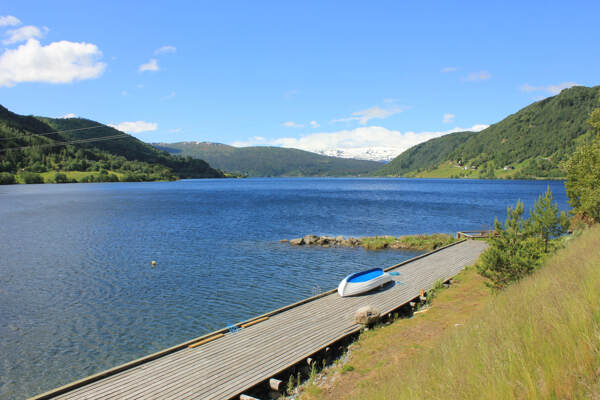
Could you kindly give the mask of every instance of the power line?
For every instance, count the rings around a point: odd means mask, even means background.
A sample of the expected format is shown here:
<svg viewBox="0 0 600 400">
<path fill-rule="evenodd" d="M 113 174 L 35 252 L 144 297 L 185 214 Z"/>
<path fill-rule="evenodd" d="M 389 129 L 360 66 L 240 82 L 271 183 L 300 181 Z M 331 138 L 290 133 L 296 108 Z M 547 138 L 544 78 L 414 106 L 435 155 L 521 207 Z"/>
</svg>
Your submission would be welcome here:
<svg viewBox="0 0 600 400">
<path fill-rule="evenodd" d="M 73 132 L 101 128 L 106 126 L 103 125 L 99 125 L 95 126 L 90 127 L 73 129 L 57 131 L 44 133 L 36 134 L 23 135 L 23 137 L 42 136 L 44 136 L 59 133 Z M 7 138 L 0 138 L 0 141 L 5 140 L 10 140 L 19 139 L 22 137 L 9 137 Z"/>
<path fill-rule="evenodd" d="M 48 144 L 35 145 L 27 146 L 16 147 L 12 148 L 0 149 L 0 152 L 4 152 L 12 150 L 24 150 L 30 148 L 36 147 L 40 148 L 45 147 L 53 147 L 57 146 L 73 144 L 86 143 L 109 140 L 118 139 L 128 137 L 130 137 L 130 135 L 124 133 L 120 133 L 115 135 L 106 136 L 98 138 L 80 139 L 76 140 L 60 142 L 56 142 Z"/>
</svg>

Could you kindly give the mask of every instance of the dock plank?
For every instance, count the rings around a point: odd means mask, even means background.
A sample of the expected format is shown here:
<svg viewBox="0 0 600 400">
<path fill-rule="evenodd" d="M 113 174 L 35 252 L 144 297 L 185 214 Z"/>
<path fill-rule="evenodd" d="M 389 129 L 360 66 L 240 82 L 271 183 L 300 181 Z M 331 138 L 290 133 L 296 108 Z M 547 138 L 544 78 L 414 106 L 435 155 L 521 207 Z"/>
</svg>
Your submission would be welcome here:
<svg viewBox="0 0 600 400">
<path fill-rule="evenodd" d="M 226 333 L 221 337 L 194 348 L 185 348 L 63 393 L 54 395 L 50 392 L 32 399 L 51 398 L 67 400 L 96 399 L 191 399 L 230 399 L 238 396 L 247 389 L 268 379 L 327 346 L 360 329 L 353 319 L 355 309 L 367 304 L 372 305 L 384 313 L 388 313 L 417 297 L 421 289 L 429 290 L 437 280 L 449 280 L 465 267 L 474 263 L 486 246 L 483 242 L 468 240 L 413 260 L 396 268 L 401 274 L 393 278 L 397 285 L 366 295 L 341 299 L 335 292 L 284 310 L 234 333 Z"/>
</svg>

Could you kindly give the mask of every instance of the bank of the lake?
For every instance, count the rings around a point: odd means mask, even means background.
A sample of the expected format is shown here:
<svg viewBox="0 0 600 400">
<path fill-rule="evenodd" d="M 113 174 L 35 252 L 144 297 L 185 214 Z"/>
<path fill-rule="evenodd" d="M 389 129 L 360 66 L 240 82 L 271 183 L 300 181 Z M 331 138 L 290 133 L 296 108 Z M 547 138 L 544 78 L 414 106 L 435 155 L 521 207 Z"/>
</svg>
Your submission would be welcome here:
<svg viewBox="0 0 600 400">
<path fill-rule="evenodd" d="M 495 216 L 503 218 L 506 206 L 521 198 L 529 208 L 549 184 L 562 210 L 568 208 L 562 182 L 389 179 L 298 179 L 185 180 L 172 182 L 117 183 L 92 183 L 84 185 L 20 185 L 0 186 L 0 330 L 0 398 L 23 398 L 170 346 L 332 288 L 347 274 L 367 268 L 390 266 L 421 253 L 412 251 L 366 251 L 362 248 L 295 247 L 278 241 L 305 231 L 327 236 L 350 235 L 356 237 L 390 234 L 396 236 L 425 233 L 489 229 Z"/>
<path fill-rule="evenodd" d="M 282 243 L 288 243 L 294 246 L 319 246 L 327 248 L 334 247 L 362 247 L 368 250 L 377 250 L 390 249 L 399 250 L 430 251 L 453 243 L 458 240 L 456 236 L 451 234 L 437 233 L 427 234 L 397 236 L 387 235 L 375 236 L 355 238 L 350 236 L 339 235 L 335 237 L 331 236 L 306 235 L 300 238 L 286 239 L 281 240 Z"/>
<path fill-rule="evenodd" d="M 577 237 L 570 238 L 565 249 L 550 257 L 535 273 L 501 292 L 494 294 L 485 286 L 483 278 L 472 268 L 462 272 L 449 288 L 438 292 L 430 308 L 412 318 L 399 320 L 391 325 L 366 332 L 351 347 L 351 355 L 320 377 L 318 385 L 307 383 L 299 400 L 447 398 L 450 392 L 451 397 L 465 399 L 530 398 L 595 398 L 600 394 L 598 344 L 600 325 L 597 315 L 600 302 L 600 252 L 597 245 L 600 240 L 600 226 L 596 226 Z"/>
</svg>

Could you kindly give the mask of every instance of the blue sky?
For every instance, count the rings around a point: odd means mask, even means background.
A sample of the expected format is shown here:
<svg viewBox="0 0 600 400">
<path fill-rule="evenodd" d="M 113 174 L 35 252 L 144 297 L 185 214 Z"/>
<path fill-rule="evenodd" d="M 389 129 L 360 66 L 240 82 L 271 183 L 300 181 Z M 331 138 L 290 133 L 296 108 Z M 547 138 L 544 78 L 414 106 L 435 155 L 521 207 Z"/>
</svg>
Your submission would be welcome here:
<svg viewBox="0 0 600 400">
<path fill-rule="evenodd" d="M 242 144 L 272 144 L 316 150 L 341 148 L 353 152 L 376 147 L 397 152 L 410 145 L 455 130 L 481 127 L 498 121 L 534 101 L 558 93 L 561 88 L 576 84 L 591 86 L 599 84 L 600 1 L 488 2 L 348 2 L 308 1 L 172 2 L 94 1 L 5 1 L 0 10 L 0 104 L 18 113 L 51 116 L 76 115 L 122 127 L 146 142 L 203 141 Z"/>
</svg>

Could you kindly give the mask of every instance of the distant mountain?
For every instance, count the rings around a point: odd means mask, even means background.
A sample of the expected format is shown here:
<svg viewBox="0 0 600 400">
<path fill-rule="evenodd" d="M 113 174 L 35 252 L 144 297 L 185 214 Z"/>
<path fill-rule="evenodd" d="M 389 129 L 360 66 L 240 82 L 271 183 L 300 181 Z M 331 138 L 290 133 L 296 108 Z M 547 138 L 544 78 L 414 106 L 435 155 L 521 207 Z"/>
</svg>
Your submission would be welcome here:
<svg viewBox="0 0 600 400">
<path fill-rule="evenodd" d="M 380 168 L 382 164 L 378 162 L 325 156 L 314 153 L 296 149 L 275 147 L 257 146 L 239 148 L 223 144 L 203 142 L 181 142 L 177 143 L 152 143 L 156 148 L 176 154 L 198 158 L 205 160 L 214 167 L 224 171 L 241 174 L 253 177 L 290 176 L 354 176 L 367 175 Z"/>
<path fill-rule="evenodd" d="M 382 147 L 353 148 L 349 149 L 338 149 L 314 150 L 315 153 L 323 155 L 344 158 L 348 158 L 360 160 L 367 160 L 383 162 L 388 162 L 394 159 L 398 155 L 400 151 L 394 148 L 380 146 Z"/>
<path fill-rule="evenodd" d="M 509 116 L 503 120 L 479 132 L 458 132 L 433 139 L 410 148 L 373 174 L 380 176 L 451 177 L 512 178 L 558 178 L 566 176 L 561 167 L 561 162 L 565 161 L 580 143 L 590 140 L 592 135 L 586 121 L 591 111 L 597 106 L 600 95 L 600 86 L 588 87 L 577 86 L 564 90 L 559 94 L 534 103 Z"/>
<path fill-rule="evenodd" d="M 67 175 L 93 177 L 98 179 L 147 180 L 162 180 L 186 178 L 224 177 L 222 173 L 212 168 L 205 161 L 189 158 L 177 157 L 160 150 L 116 129 L 91 120 L 80 118 L 61 119 L 18 115 L 0 105 L 0 172 L 11 174 L 26 172 L 46 174 L 53 171 L 67 173 Z M 88 172 L 89 176 L 81 173 Z"/>
</svg>

